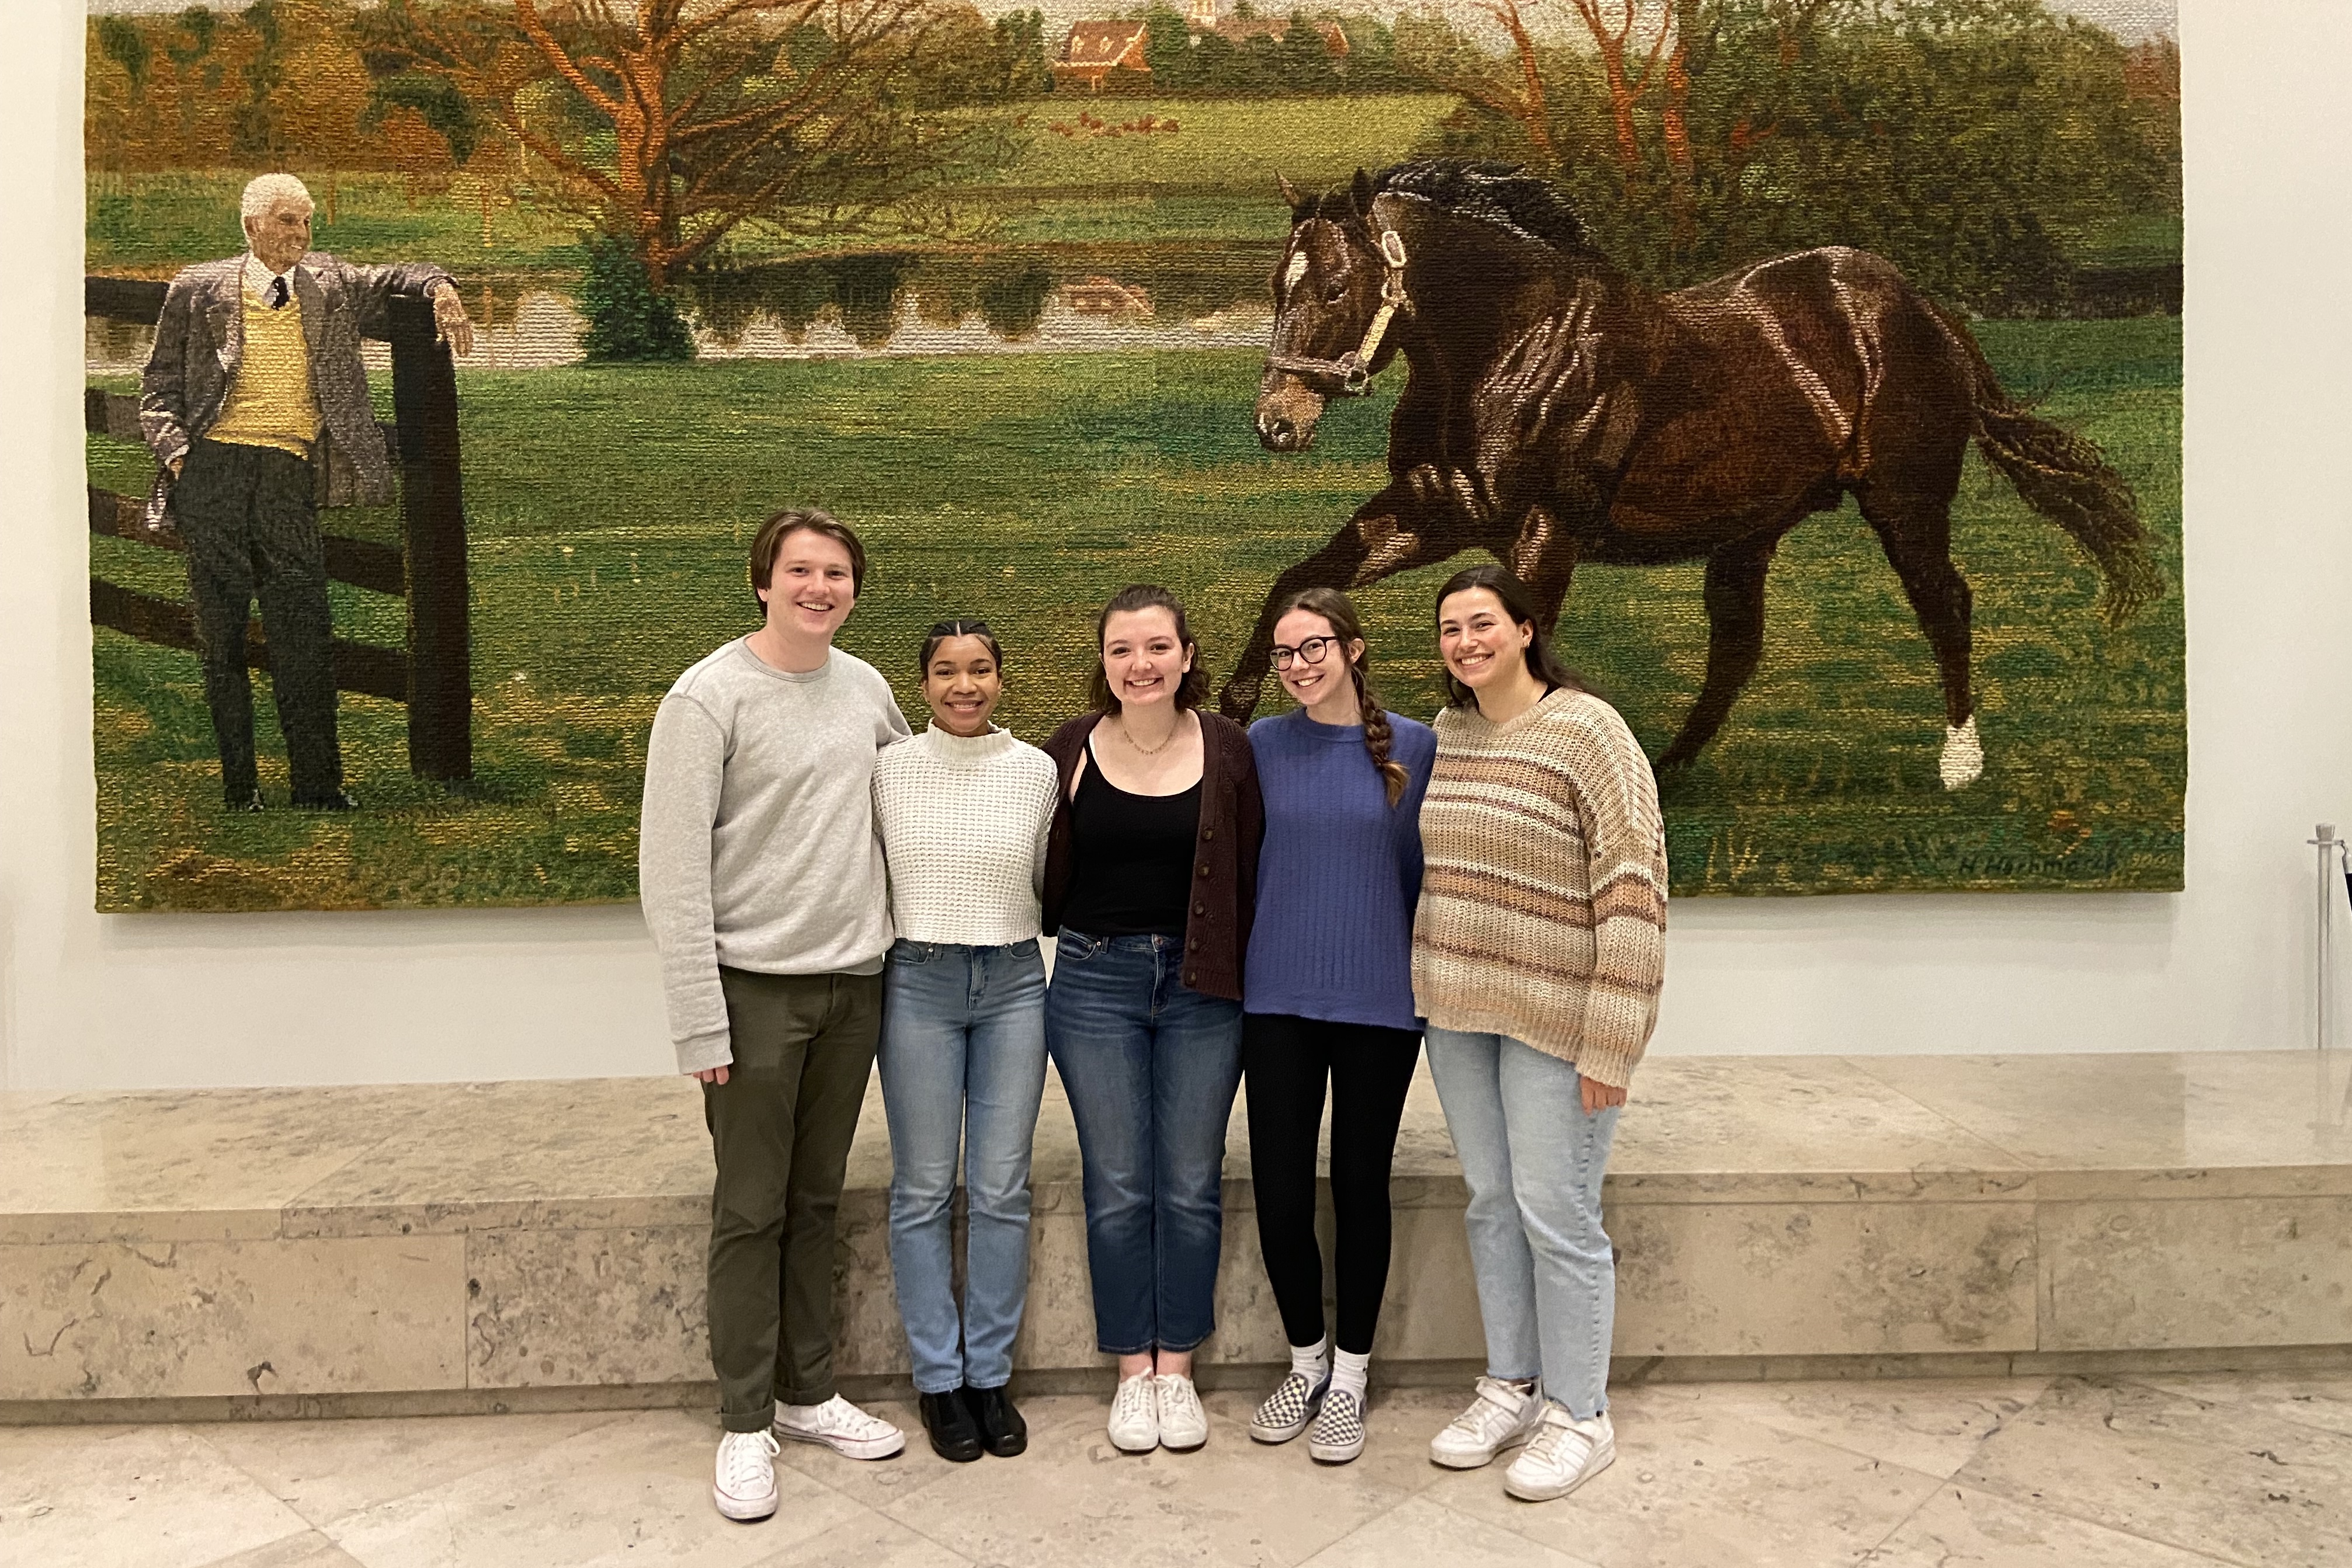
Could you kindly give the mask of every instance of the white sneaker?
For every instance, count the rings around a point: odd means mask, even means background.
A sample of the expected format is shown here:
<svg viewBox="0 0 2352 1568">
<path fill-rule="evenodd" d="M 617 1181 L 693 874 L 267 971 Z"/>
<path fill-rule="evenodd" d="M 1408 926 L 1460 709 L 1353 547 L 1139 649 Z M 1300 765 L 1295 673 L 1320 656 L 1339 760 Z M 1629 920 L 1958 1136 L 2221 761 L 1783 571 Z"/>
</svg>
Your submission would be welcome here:
<svg viewBox="0 0 2352 1568">
<path fill-rule="evenodd" d="M 1605 1411 L 1588 1420 L 1573 1419 L 1565 1408 L 1548 1402 L 1535 1435 L 1505 1473 L 1505 1490 L 1512 1496 L 1529 1501 L 1550 1500 L 1569 1494 L 1607 1468 L 1614 1459 L 1613 1428 Z"/>
<path fill-rule="evenodd" d="M 1328 1370 L 1320 1381 L 1311 1383 L 1307 1375 L 1294 1368 L 1286 1373 L 1276 1388 L 1257 1407 L 1249 1428 L 1252 1438 L 1262 1443 L 1276 1444 L 1289 1441 L 1307 1430 L 1321 1407 L 1331 1384 Z"/>
<path fill-rule="evenodd" d="M 867 1414 L 838 1394 L 818 1406 L 779 1405 L 773 1429 L 778 1438 L 824 1445 L 846 1458 L 862 1460 L 883 1459 L 900 1454 L 906 1445 L 903 1433 L 892 1424 Z"/>
<path fill-rule="evenodd" d="M 1175 1451 L 1189 1452 L 1203 1446 L 1209 1434 L 1205 1413 L 1191 1377 L 1179 1375 L 1162 1375 L 1156 1376 L 1160 1446 Z"/>
<path fill-rule="evenodd" d="M 1156 1378 L 1151 1371 L 1145 1371 L 1118 1383 L 1107 1427 L 1112 1444 L 1123 1452 L 1137 1453 L 1153 1451 L 1160 1443 L 1160 1417 Z"/>
<path fill-rule="evenodd" d="M 1544 1406 L 1539 1385 L 1534 1393 L 1523 1392 L 1493 1377 L 1482 1376 L 1476 1382 L 1476 1396 L 1472 1405 L 1431 1440 L 1431 1461 L 1445 1468 L 1463 1469 L 1480 1468 L 1489 1463 L 1504 1449 L 1528 1440 L 1540 1418 Z"/>
<path fill-rule="evenodd" d="M 766 1519 L 777 1511 L 778 1491 L 773 1471 L 773 1459 L 780 1448 L 775 1439 L 766 1431 L 728 1432 L 721 1437 L 717 1455 L 713 1498 L 719 1513 L 731 1520 L 746 1521 Z"/>
<path fill-rule="evenodd" d="M 1367 1438 L 1360 1397 L 1350 1388 L 1332 1391 L 1323 1406 L 1307 1441 L 1311 1459 L 1325 1464 L 1349 1463 L 1360 1455 Z"/>
</svg>

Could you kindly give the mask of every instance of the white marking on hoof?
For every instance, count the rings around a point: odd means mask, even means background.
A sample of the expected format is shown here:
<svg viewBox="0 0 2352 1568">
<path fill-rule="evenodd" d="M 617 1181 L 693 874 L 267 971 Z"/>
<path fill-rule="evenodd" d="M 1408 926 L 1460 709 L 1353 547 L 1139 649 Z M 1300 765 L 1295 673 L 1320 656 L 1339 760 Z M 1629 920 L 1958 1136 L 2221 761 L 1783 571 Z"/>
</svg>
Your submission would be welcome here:
<svg viewBox="0 0 2352 1568">
<path fill-rule="evenodd" d="M 1948 791 L 1960 789 L 1979 779 L 1983 770 L 1983 752 L 1973 714 L 1961 727 L 1948 728 L 1940 760 L 1940 772 L 1944 788 Z"/>
</svg>

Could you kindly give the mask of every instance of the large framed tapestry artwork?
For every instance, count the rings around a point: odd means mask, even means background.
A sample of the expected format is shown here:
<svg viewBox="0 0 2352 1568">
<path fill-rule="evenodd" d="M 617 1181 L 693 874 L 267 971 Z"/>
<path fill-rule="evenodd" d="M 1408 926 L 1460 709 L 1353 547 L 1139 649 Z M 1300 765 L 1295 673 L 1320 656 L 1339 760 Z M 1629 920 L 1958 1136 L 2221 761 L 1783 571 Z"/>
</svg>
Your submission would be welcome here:
<svg viewBox="0 0 2352 1568">
<path fill-rule="evenodd" d="M 1431 594 L 1461 564 L 1500 556 L 1556 611 L 1562 653 L 1623 711 L 1659 767 L 1676 894 L 2179 887 L 2187 764 L 2181 565 L 2181 155 L 2173 0 L 1458 0 L 1438 6 L 885 0 L 258 0 L 236 8 L 91 0 L 87 32 L 87 387 L 100 909 L 120 911 L 536 904 L 632 899 L 642 761 L 656 702 L 686 665 L 753 624 L 744 554 L 761 518 L 787 506 L 822 506 L 861 530 L 874 567 L 843 644 L 890 675 L 913 715 L 919 632 L 943 617 L 987 617 L 1006 644 L 1005 722 L 1033 740 L 1083 705 L 1095 609 L 1122 584 L 1163 581 L 1187 600 L 1224 712 L 1275 712 L 1264 609 L 1276 591 L 1329 581 L 1355 592 L 1388 706 L 1426 717 L 1441 699 Z M 255 420 L 307 376 L 305 441 L 159 475 L 187 420 Z M 251 289 L 270 225 L 309 211 L 296 333 Z M 250 499 L 247 537 L 196 526 L 210 492 Z"/>
</svg>

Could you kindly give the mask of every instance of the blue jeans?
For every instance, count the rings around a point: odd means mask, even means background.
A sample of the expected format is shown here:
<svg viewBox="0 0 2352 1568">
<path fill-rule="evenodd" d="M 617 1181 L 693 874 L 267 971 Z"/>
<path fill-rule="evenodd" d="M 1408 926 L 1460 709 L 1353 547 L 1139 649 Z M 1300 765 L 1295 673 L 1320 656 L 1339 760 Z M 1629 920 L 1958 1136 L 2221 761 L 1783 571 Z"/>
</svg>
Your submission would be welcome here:
<svg viewBox="0 0 2352 1568">
<path fill-rule="evenodd" d="M 1046 1008 L 1046 1035 L 1071 1105 L 1081 1151 L 1090 1275 L 1099 1351 L 1114 1354 L 1192 1350 L 1213 1332 L 1215 1284 L 1222 1237 L 1222 1172 L 1226 1128 L 1240 1075 L 1242 1014 L 1238 1001 L 1205 996 L 1181 984 L 1182 943 L 1165 936 L 1090 937 L 1066 928 L 1060 934 Z"/>
<path fill-rule="evenodd" d="M 1013 1373 L 1012 1349 L 1026 1301 L 1031 1156 L 1045 1075 L 1045 971 L 1034 938 L 1010 946 L 981 946 L 897 941 L 885 973 L 879 1064 L 894 1159 L 890 1207 L 890 1248 L 898 1302 L 910 1346 L 915 1386 L 925 1394 L 1004 1386 Z M 952 1284 L 951 1209 L 961 1143 L 968 1210 L 967 1275 L 961 1322 Z"/>
<path fill-rule="evenodd" d="M 1545 1393 L 1580 1420 L 1604 1411 L 1615 1291 L 1612 1249 L 1602 1225 L 1601 1186 L 1619 1113 L 1615 1106 L 1589 1114 L 1582 1109 L 1580 1076 L 1573 1065 L 1508 1037 L 1430 1028 L 1425 1032 L 1428 1061 L 1470 1193 L 1466 1226 L 1487 1350 L 1487 1375 L 1505 1379 L 1542 1378 Z"/>
</svg>

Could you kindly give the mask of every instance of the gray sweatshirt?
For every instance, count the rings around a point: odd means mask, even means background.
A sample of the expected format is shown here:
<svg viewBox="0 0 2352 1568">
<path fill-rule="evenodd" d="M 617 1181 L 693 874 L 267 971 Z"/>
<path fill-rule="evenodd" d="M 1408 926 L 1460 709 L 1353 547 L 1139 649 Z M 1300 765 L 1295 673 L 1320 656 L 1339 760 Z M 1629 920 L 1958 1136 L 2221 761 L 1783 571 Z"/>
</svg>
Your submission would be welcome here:
<svg viewBox="0 0 2352 1568">
<path fill-rule="evenodd" d="M 778 974 L 876 973 L 893 938 L 883 853 L 871 810 L 871 778 L 877 751 L 911 733 L 885 679 L 870 665 L 836 649 L 820 670 L 798 674 L 774 670 L 739 639 L 709 655 L 681 675 L 658 707 L 648 746 L 640 837 L 640 901 L 662 962 L 669 1025 L 682 1072 L 705 1071 L 733 1060 L 719 967 Z"/>
</svg>

